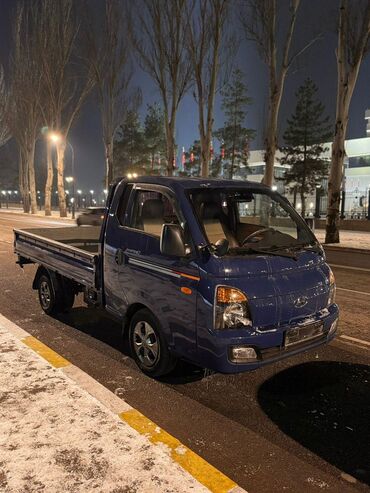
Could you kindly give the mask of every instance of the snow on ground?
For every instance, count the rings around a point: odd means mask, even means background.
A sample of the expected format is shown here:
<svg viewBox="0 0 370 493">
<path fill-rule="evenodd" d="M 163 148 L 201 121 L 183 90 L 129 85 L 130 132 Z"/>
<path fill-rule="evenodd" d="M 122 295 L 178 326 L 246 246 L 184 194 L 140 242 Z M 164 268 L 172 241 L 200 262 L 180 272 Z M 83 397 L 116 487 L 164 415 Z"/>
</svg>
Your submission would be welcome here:
<svg viewBox="0 0 370 493">
<path fill-rule="evenodd" d="M 333 246 L 353 248 L 366 249 L 370 249 L 370 232 L 363 232 L 346 230 L 342 230 L 340 233 L 340 244 L 333 244 Z M 314 231 L 318 240 L 323 243 L 325 239 L 325 230 L 318 229 Z"/>
<path fill-rule="evenodd" d="M 151 444 L 145 437 L 139 434 L 75 384 L 59 370 L 52 367 L 0 326 L 0 491 L 6 493 L 39 491 L 55 493 L 102 491 L 109 493 L 196 492 L 209 491 L 170 458 L 164 447 Z"/>
</svg>

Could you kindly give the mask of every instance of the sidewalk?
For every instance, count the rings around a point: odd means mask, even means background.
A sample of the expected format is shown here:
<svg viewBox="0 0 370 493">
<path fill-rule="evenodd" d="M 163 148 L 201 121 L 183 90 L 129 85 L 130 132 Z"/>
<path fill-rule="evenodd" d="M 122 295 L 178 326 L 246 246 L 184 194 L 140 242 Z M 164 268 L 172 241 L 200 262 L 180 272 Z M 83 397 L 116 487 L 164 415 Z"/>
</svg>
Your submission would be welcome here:
<svg viewBox="0 0 370 493">
<path fill-rule="evenodd" d="M 341 230 L 340 233 L 340 244 L 332 244 L 333 246 L 347 248 L 357 248 L 361 249 L 370 250 L 370 232 L 351 231 L 347 230 Z M 325 229 L 316 229 L 315 234 L 318 240 L 323 244 L 325 240 Z M 69 213 L 67 218 L 59 218 L 59 211 L 52 211 L 52 217 L 60 219 L 62 221 L 66 220 L 73 221 L 70 216 L 72 215 Z M 20 214 L 24 214 L 22 209 L 11 209 L 1 208 L 0 212 L 10 212 Z M 45 217 L 44 211 L 38 211 L 34 216 Z M 77 217 L 80 211 L 76 211 L 76 217 Z"/>
<path fill-rule="evenodd" d="M 340 243 L 330 244 L 337 247 L 350 248 L 356 248 L 361 249 L 370 250 L 370 232 L 362 232 L 358 231 L 342 230 L 340 233 Z M 315 234 L 318 240 L 323 244 L 325 240 L 325 230 L 321 229 L 316 229 Z"/>
<path fill-rule="evenodd" d="M 66 375 L 66 368 L 62 368 L 66 363 L 71 374 L 76 370 L 83 372 L 49 349 L 54 359 L 54 367 L 29 348 L 25 344 L 46 355 L 48 348 L 0 315 L 0 490 L 5 493 L 33 491 L 58 492 L 150 493 L 157 492 L 202 492 L 211 491 L 196 479 L 198 471 L 190 473 L 178 464 L 194 464 L 194 457 L 198 458 L 199 470 L 216 480 L 217 487 L 210 489 L 217 492 L 242 491 L 234 483 L 195 454 L 171 437 L 172 441 L 167 447 L 159 438 L 166 433 L 151 422 L 153 434 L 159 436 L 158 441 L 127 424 L 135 413 L 142 417 L 141 427 L 146 418 L 111 393 L 115 404 L 121 406 L 121 414 L 114 413 Z M 171 451 L 172 442 L 177 448 Z M 103 388 L 100 392 L 110 392 Z M 180 460 L 173 459 L 177 454 Z M 86 379 L 93 380 L 85 374 Z"/>
<path fill-rule="evenodd" d="M 52 210 L 51 212 L 51 216 L 45 216 L 45 214 L 44 210 L 38 210 L 35 214 L 31 214 L 25 213 L 24 212 L 22 208 L 9 207 L 9 208 L 2 206 L 0 209 L 0 214 L 1 212 L 8 213 L 21 214 L 25 216 L 49 217 L 57 218 L 63 221 L 64 220 L 72 220 L 71 215 L 72 214 L 67 212 L 67 217 L 65 218 L 60 218 L 58 210 Z M 76 217 L 80 212 L 81 211 L 76 211 Z"/>
</svg>

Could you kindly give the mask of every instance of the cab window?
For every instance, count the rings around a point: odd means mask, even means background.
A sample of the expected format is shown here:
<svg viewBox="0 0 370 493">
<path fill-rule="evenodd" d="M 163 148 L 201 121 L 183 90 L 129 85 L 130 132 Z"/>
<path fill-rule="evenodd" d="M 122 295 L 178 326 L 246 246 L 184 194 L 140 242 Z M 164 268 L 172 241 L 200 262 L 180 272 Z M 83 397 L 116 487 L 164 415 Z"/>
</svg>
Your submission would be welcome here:
<svg viewBox="0 0 370 493">
<path fill-rule="evenodd" d="M 174 203 L 165 195 L 160 192 L 147 190 L 135 190 L 132 206 L 132 213 L 126 225 L 130 227 L 144 232 L 159 238 L 161 234 L 163 224 L 179 224 L 183 226 L 175 209 Z"/>
</svg>

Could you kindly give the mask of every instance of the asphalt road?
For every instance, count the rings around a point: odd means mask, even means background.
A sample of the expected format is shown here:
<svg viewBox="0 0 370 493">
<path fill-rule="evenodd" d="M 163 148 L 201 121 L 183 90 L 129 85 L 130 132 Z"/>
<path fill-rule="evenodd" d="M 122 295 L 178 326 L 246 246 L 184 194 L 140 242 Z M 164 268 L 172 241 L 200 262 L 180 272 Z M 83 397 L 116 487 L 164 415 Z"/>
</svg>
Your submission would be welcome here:
<svg viewBox="0 0 370 493">
<path fill-rule="evenodd" d="M 37 293 L 30 288 L 36 268 L 30 265 L 21 270 L 14 262 L 12 227 L 59 226 L 61 221 L 0 212 L 0 312 L 64 356 L 161 426 L 233 479 L 250 493 L 323 491 L 342 492 L 369 491 L 370 479 L 369 427 L 370 405 L 370 345 L 341 337 L 322 349 L 289 359 L 253 372 L 229 376 L 209 373 L 186 364 L 180 364 L 173 376 L 157 382 L 139 372 L 120 340 L 120 327 L 100 311 L 85 308 L 79 298 L 73 310 L 57 319 L 46 316 L 42 311 L 37 300 Z M 345 336 L 370 342 L 370 271 L 334 267 L 338 287 L 337 300 L 341 308 L 340 330 Z"/>
</svg>

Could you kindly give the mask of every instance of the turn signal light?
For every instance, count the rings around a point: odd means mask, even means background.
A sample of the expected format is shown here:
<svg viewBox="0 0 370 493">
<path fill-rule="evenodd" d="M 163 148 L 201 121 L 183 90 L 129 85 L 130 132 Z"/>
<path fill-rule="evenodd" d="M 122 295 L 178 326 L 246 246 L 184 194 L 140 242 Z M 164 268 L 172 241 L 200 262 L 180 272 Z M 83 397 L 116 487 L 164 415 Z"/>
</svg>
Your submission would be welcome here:
<svg viewBox="0 0 370 493">
<path fill-rule="evenodd" d="M 220 303 L 237 303 L 246 302 L 247 298 L 245 294 L 237 289 L 224 286 L 221 286 L 217 288 L 217 302 Z"/>
</svg>

